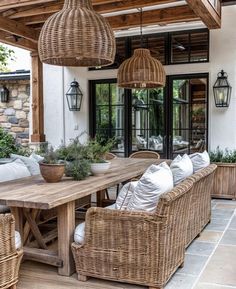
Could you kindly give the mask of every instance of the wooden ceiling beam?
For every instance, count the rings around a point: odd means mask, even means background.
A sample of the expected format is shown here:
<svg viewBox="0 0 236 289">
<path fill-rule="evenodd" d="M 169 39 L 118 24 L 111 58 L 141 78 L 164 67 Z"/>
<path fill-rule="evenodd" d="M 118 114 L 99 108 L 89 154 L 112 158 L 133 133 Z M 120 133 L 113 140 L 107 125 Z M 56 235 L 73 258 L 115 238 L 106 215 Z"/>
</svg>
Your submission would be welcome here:
<svg viewBox="0 0 236 289">
<path fill-rule="evenodd" d="M 23 24 L 17 21 L 13 20 L 0 16 L 0 30 L 4 31 L 13 35 L 19 36 L 29 40 L 33 42 L 37 43 L 38 39 L 38 34 L 34 29 L 30 28 Z"/>
<path fill-rule="evenodd" d="M 58 0 L 1 0 L 0 3 L 0 10 L 4 10 L 14 8 L 12 9 L 19 7 L 31 5 L 38 4 L 43 4 L 52 2 L 56 2 Z"/>
<path fill-rule="evenodd" d="M 147 11 L 143 12 L 143 25 L 145 26 L 149 25 L 162 24 L 166 24 L 184 22 L 195 21 L 200 19 L 192 10 L 187 4 L 183 6 L 173 7 L 162 9 Z M 133 27 L 136 27 L 140 25 L 140 13 L 132 13 L 134 14 L 129 14 L 107 17 L 108 20 L 114 30 L 125 29 Z"/>
<path fill-rule="evenodd" d="M 101 14 L 106 13 L 114 12 L 131 9 L 134 8 L 139 8 L 143 7 L 163 4 L 170 3 L 177 1 L 178 0 L 125 0 L 127 1 L 122 1 L 105 4 L 102 4 L 94 6 L 95 10 Z M 17 11 L 9 16 L 9 18 L 14 19 L 33 16 L 37 15 L 48 14 L 56 13 L 58 11 L 62 9 L 64 1 L 63 0 L 56 3 L 42 5 L 38 7 L 31 7 L 31 9 L 26 9 L 22 11 Z"/>
<path fill-rule="evenodd" d="M 198 15 L 205 25 L 210 29 L 217 29 L 221 27 L 221 7 L 220 0 L 218 0 L 218 6 L 216 9 L 213 7 L 209 0 L 185 0 L 195 13 L 197 15 Z M 218 11 L 217 10 L 218 7 Z"/>
<path fill-rule="evenodd" d="M 23 38 L 15 37 L 3 31 L 0 31 L 0 42 L 10 45 L 12 45 L 16 47 L 22 48 L 31 51 L 37 51 L 37 44 L 32 42 L 33 41 L 28 40 Z"/>
</svg>

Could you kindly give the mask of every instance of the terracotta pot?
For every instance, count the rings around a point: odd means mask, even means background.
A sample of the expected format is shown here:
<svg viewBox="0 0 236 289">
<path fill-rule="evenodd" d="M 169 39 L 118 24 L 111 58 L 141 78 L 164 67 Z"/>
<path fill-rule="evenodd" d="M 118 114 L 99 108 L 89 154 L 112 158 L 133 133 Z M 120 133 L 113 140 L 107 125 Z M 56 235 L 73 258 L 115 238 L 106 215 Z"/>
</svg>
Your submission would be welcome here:
<svg viewBox="0 0 236 289">
<path fill-rule="evenodd" d="M 103 175 L 107 172 L 110 167 L 111 163 L 112 162 L 106 161 L 103 163 L 92 163 L 91 166 L 91 170 L 92 174 L 96 176 Z"/>
<path fill-rule="evenodd" d="M 40 168 L 41 174 L 45 181 L 49 183 L 54 183 L 59 182 L 62 178 L 64 174 L 65 170 L 65 164 L 50 164 L 40 163 Z"/>
</svg>

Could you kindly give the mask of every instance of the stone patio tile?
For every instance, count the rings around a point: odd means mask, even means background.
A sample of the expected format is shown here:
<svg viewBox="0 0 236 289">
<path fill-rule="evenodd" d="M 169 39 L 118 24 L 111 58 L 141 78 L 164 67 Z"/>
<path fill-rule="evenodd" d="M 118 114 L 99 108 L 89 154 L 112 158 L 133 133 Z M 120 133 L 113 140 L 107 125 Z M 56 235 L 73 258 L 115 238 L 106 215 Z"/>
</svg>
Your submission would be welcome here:
<svg viewBox="0 0 236 289">
<path fill-rule="evenodd" d="M 229 224 L 229 229 L 236 229 L 236 217 L 235 215 L 231 221 L 230 226 Z"/>
<path fill-rule="evenodd" d="M 212 212 L 212 218 L 228 219 L 232 218 L 231 217 L 234 213 L 234 209 L 230 208 L 226 209 L 213 209 Z"/>
<path fill-rule="evenodd" d="M 229 220 L 221 219 L 216 219 L 212 218 L 211 221 L 211 223 L 207 225 L 207 228 L 206 226 L 205 230 L 212 231 L 218 231 L 223 232 L 228 224 Z"/>
<path fill-rule="evenodd" d="M 229 199 L 214 199 L 211 201 L 214 201 L 216 203 L 231 204 L 236 204 L 236 201 Z"/>
<path fill-rule="evenodd" d="M 216 203 L 216 207 L 214 208 L 219 209 L 226 209 L 231 208 L 232 209 L 236 209 L 236 203 L 234 202 L 230 203 Z"/>
<path fill-rule="evenodd" d="M 165 289 L 191 289 L 197 277 L 198 276 L 193 276 L 189 275 L 181 274 L 176 273 L 168 283 L 165 287 Z"/>
<path fill-rule="evenodd" d="M 199 283 L 193 288 L 196 289 L 236 289 L 236 287 L 230 287 L 222 285 L 211 284 L 207 283 Z"/>
<path fill-rule="evenodd" d="M 200 237 L 195 240 L 200 241 L 202 241 L 216 243 L 219 241 L 223 234 L 223 232 L 207 231 L 206 230 L 202 232 Z"/>
<path fill-rule="evenodd" d="M 230 229 L 226 231 L 220 243 L 220 244 L 225 245 L 236 245 L 236 230 L 230 230 Z"/>
<path fill-rule="evenodd" d="M 196 276 L 201 272 L 208 258 L 209 257 L 203 256 L 188 254 L 186 254 L 185 257 L 185 264 L 183 268 L 178 269 L 178 273 L 188 274 Z"/>
<path fill-rule="evenodd" d="M 216 246 L 216 244 L 207 242 L 203 242 L 195 241 L 188 247 L 187 252 L 187 253 L 192 254 L 206 256 L 210 256 L 212 253 Z"/>
<path fill-rule="evenodd" d="M 229 286 L 235 286 L 236 288 L 236 270 L 235 272 L 236 264 L 236 246 L 229 246 L 219 245 L 209 262 L 206 267 L 200 279 L 200 282 L 212 283 L 221 285 L 223 284 Z"/>
</svg>

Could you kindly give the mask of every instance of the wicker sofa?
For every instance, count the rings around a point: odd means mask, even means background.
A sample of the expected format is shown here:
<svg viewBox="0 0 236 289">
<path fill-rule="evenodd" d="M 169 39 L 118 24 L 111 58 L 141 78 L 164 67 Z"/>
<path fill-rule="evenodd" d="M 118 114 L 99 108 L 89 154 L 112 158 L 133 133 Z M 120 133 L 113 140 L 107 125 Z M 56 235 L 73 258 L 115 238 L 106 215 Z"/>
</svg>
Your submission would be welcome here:
<svg viewBox="0 0 236 289">
<path fill-rule="evenodd" d="M 0 214 L 0 277 L 1 275 L 0 282 L 0 288 L 3 289 L 12 288 L 10 289 L 15 289 L 17 284 L 18 280 L 19 269 L 23 253 L 22 248 L 16 250 L 15 239 L 15 222 L 13 216 L 10 214 Z"/>
<path fill-rule="evenodd" d="M 216 168 L 215 164 L 210 166 L 195 174 L 178 185 L 170 192 L 163 195 L 158 203 L 156 212 L 153 214 L 147 213 L 111 210 L 100 208 L 90 208 L 86 216 L 85 237 L 85 241 L 84 245 L 72 244 L 72 249 L 78 274 L 79 280 L 84 281 L 90 276 L 99 278 L 143 285 L 158 289 L 162 289 L 177 269 L 184 264 L 184 256 L 186 247 L 201 231 L 209 221 L 210 215 L 210 198 L 212 182 L 212 176 Z M 199 200 L 199 205 L 195 206 L 199 197 L 203 197 L 203 200 Z M 196 214 L 203 214 L 202 219 Z M 205 206 L 204 201 L 208 202 Z M 202 196 L 205 192 L 206 196 Z"/>
</svg>

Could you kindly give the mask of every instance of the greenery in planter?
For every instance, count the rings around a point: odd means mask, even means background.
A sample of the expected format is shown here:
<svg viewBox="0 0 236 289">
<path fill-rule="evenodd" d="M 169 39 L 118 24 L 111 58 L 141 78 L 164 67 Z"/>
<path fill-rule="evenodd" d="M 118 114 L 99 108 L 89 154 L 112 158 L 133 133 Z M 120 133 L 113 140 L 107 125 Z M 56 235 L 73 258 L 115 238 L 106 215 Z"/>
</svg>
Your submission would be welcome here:
<svg viewBox="0 0 236 289">
<path fill-rule="evenodd" d="M 114 139 L 109 139 L 105 144 L 100 142 L 98 138 L 94 138 L 89 140 L 86 145 L 86 148 L 84 157 L 90 161 L 92 163 L 103 163 L 105 162 L 104 157 L 105 159 L 105 154 L 111 150 L 114 146 L 116 144 L 116 140 Z"/>
<path fill-rule="evenodd" d="M 64 160 L 66 164 L 66 176 L 71 177 L 75 180 L 82 180 L 86 178 L 89 175 L 90 171 L 90 165 L 89 161 L 85 158 L 86 154 L 86 146 L 82 145 L 79 140 L 80 136 L 79 136 L 73 140 L 68 146 L 62 146 L 57 150 L 59 159 Z"/>
<path fill-rule="evenodd" d="M 54 150 L 52 146 L 51 147 L 47 149 L 45 153 L 43 154 L 44 160 L 43 159 L 42 163 L 47 164 L 53 165 L 58 164 L 62 164 L 65 162 L 62 160 L 60 160 L 59 155 L 57 150 Z"/>
<path fill-rule="evenodd" d="M 210 152 L 210 158 L 211 162 L 231 163 L 236 163 L 236 150 L 231 150 L 227 149 L 223 150 L 218 147 L 217 148 L 215 151 Z"/>
<path fill-rule="evenodd" d="M 15 140 L 12 135 L 5 131 L 1 128 L 0 129 L 0 158 L 9 158 L 11 153 L 16 153 L 18 152 L 18 148 L 15 142 Z"/>
</svg>

